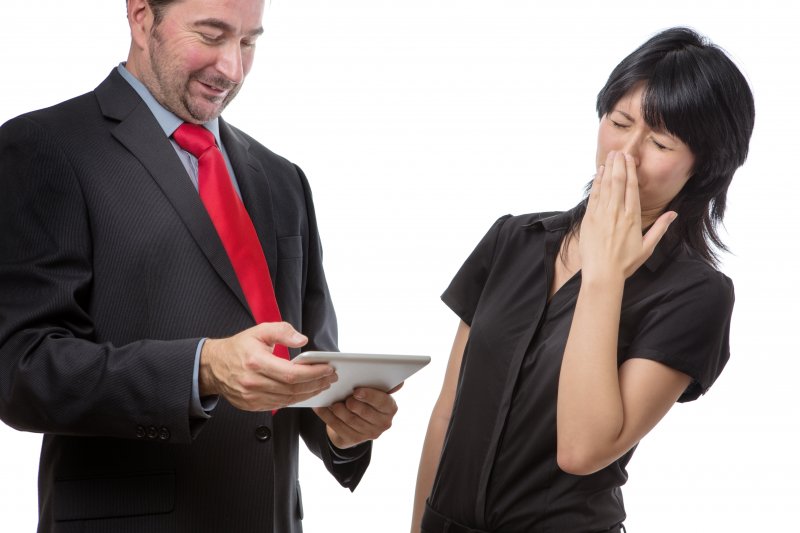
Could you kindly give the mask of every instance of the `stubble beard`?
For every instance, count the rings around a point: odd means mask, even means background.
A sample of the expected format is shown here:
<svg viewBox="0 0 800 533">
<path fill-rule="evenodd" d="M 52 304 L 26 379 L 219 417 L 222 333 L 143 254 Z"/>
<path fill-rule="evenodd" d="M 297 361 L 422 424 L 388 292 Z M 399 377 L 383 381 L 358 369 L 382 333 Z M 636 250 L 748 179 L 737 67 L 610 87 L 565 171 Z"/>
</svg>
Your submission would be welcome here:
<svg viewBox="0 0 800 533">
<path fill-rule="evenodd" d="M 148 84 L 148 88 L 161 105 L 183 120 L 201 124 L 217 118 L 239 92 L 241 85 L 219 76 L 207 77 L 200 71 L 189 73 L 184 81 L 180 68 L 171 61 L 168 54 L 159 53 L 162 47 L 162 42 L 157 28 L 153 28 L 150 40 L 150 61 L 151 69 L 154 79 Z M 224 98 L 204 98 L 206 102 L 218 106 L 210 109 L 192 98 L 190 90 L 191 81 L 197 81 L 228 92 Z"/>
</svg>

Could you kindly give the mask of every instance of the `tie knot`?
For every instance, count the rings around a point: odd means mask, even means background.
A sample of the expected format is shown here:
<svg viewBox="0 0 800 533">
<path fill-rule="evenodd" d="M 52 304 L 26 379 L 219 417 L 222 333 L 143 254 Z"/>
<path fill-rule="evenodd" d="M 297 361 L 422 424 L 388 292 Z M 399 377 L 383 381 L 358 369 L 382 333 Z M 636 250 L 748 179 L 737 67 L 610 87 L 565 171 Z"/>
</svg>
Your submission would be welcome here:
<svg viewBox="0 0 800 533">
<path fill-rule="evenodd" d="M 197 159 L 207 150 L 211 147 L 216 145 L 214 136 L 207 128 L 191 123 L 184 123 L 173 132 L 173 137 L 179 146 L 196 157 Z"/>
</svg>

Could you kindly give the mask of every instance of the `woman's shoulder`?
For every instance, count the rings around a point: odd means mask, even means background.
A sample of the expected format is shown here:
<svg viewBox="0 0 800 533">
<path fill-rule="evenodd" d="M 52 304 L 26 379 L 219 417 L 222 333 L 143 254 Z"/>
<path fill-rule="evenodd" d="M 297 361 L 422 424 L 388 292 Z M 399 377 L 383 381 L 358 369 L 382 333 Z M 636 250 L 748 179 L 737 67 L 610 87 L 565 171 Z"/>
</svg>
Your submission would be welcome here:
<svg viewBox="0 0 800 533">
<path fill-rule="evenodd" d="M 517 215 L 506 214 L 502 216 L 495 221 L 494 226 L 500 233 L 521 233 L 532 228 L 543 228 L 549 230 L 560 230 L 569 228 L 570 218 L 570 211 L 549 211 L 545 212 L 536 212 Z"/>
<path fill-rule="evenodd" d="M 569 222 L 569 215 L 570 211 L 544 211 L 542 212 L 535 212 L 517 215 L 512 217 L 513 219 L 517 221 L 523 226 L 533 226 L 541 223 L 548 226 L 556 225 L 560 227 Z"/>
<path fill-rule="evenodd" d="M 679 245 L 672 258 L 666 266 L 664 279 L 671 288 L 671 292 L 690 292 L 703 301 L 707 306 L 720 307 L 732 307 L 734 299 L 734 285 L 732 279 L 688 247 Z"/>
<path fill-rule="evenodd" d="M 708 280 L 709 282 L 720 285 L 732 285 L 732 280 L 716 266 L 710 263 L 689 247 L 682 244 L 676 252 L 673 263 L 674 268 L 681 270 L 686 275 Z"/>
<path fill-rule="evenodd" d="M 514 262 L 531 260 L 531 254 L 543 253 L 543 245 L 546 240 L 546 235 L 551 232 L 564 232 L 569 226 L 569 212 L 551 211 L 513 215 L 507 214 L 496 219 L 476 248 L 495 261 L 502 257 L 503 262 L 510 260 Z"/>
</svg>

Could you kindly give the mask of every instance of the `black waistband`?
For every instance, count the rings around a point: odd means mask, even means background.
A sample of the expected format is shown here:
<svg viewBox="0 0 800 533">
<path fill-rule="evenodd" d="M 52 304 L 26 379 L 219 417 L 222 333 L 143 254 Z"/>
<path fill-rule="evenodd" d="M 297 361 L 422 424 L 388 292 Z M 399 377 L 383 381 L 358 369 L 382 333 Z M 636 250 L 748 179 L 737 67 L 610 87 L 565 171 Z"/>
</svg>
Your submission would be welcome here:
<svg viewBox="0 0 800 533">
<path fill-rule="evenodd" d="M 426 501 L 425 510 L 421 522 L 421 533 L 488 533 L 484 531 L 468 527 L 458 523 L 442 515 L 431 508 Z M 605 533 L 625 533 L 624 525 L 620 524 L 609 529 Z"/>
<path fill-rule="evenodd" d="M 457 523 L 433 510 L 426 501 L 426 506 L 421 523 L 421 533 L 486 533 L 484 531 L 467 527 Z"/>
</svg>

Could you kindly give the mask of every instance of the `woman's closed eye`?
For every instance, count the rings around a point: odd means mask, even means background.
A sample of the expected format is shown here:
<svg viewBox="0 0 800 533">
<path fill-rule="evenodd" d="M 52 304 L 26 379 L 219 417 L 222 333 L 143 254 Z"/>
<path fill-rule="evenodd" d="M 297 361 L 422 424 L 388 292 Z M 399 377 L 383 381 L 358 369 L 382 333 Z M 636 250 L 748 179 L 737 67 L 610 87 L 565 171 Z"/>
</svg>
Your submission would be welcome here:
<svg viewBox="0 0 800 533">
<path fill-rule="evenodd" d="M 653 138 L 652 141 L 659 150 L 663 151 L 670 150 L 670 148 L 665 145 L 661 143 L 657 140 Z"/>
<path fill-rule="evenodd" d="M 673 144 L 663 138 L 664 136 L 660 138 L 653 135 L 652 134 L 650 138 L 652 143 L 656 146 L 659 151 L 670 151 L 674 150 Z"/>
</svg>

